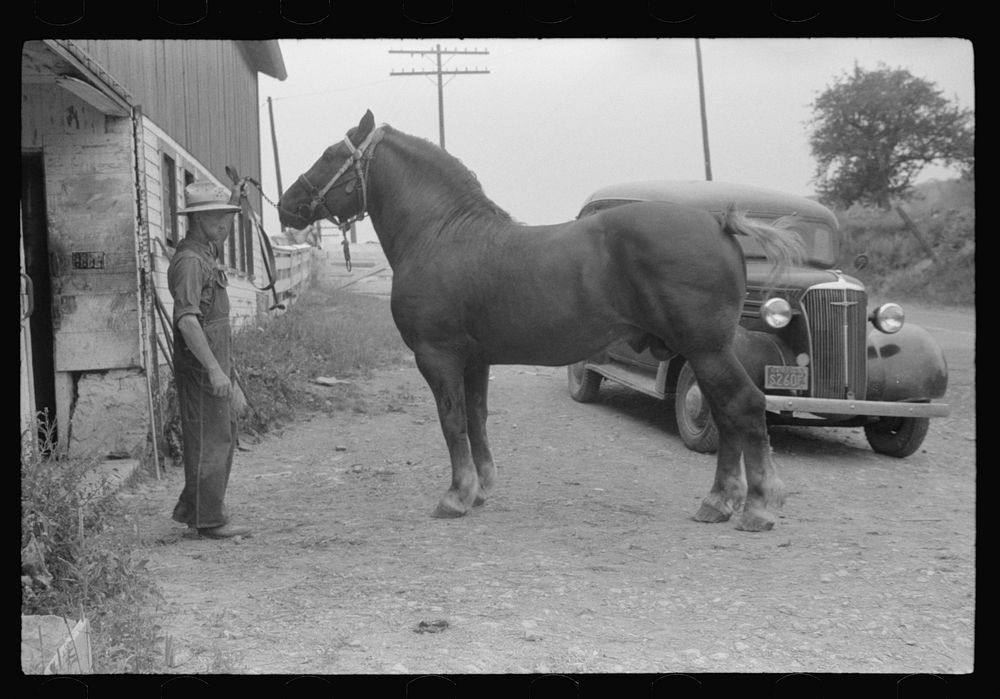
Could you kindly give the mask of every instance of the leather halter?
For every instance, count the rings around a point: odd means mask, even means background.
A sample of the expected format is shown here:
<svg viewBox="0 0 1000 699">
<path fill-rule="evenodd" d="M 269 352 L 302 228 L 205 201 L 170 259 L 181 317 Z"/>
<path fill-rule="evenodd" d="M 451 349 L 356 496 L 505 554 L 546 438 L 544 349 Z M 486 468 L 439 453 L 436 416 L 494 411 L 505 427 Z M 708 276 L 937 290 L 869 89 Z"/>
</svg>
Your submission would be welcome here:
<svg viewBox="0 0 1000 699">
<path fill-rule="evenodd" d="M 354 222 L 364 219 L 367 208 L 367 169 L 374 155 L 375 147 L 382 138 L 383 131 L 381 127 L 372 130 L 359 146 L 355 146 L 346 135 L 343 141 L 352 154 L 322 188 L 315 187 L 302 173 L 298 178 L 307 189 L 311 197 L 308 206 L 310 218 L 319 209 L 322 215 L 344 231 Z M 355 179 L 347 183 L 348 188 L 355 182 L 360 183 L 360 193 L 361 199 L 359 209 L 342 221 L 330 211 L 325 202 L 325 197 L 330 190 L 353 165 Z"/>
</svg>

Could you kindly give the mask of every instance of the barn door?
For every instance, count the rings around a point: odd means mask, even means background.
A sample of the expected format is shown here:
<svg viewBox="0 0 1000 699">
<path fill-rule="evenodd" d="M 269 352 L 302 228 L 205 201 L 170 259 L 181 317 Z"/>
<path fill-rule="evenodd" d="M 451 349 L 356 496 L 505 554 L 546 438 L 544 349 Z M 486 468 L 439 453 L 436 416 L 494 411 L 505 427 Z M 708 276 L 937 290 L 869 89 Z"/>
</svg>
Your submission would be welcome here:
<svg viewBox="0 0 1000 699">
<path fill-rule="evenodd" d="M 79 135 L 45 142 L 44 161 L 49 256 L 52 285 L 52 314 L 55 372 L 99 370 L 142 366 L 137 309 L 136 232 L 136 193 L 131 132 L 92 135 Z"/>
<path fill-rule="evenodd" d="M 41 151 L 23 151 L 21 158 L 20 246 L 23 254 L 23 267 L 21 280 L 22 302 L 22 338 L 26 355 L 22 361 L 22 409 L 30 412 L 30 420 L 34 421 L 37 414 L 42 413 L 51 421 L 55 420 L 57 412 L 53 355 L 53 331 L 51 319 L 51 280 L 48 251 L 44 179 Z"/>
<path fill-rule="evenodd" d="M 35 453 L 37 446 L 37 436 L 35 432 L 35 406 L 34 373 L 32 367 L 32 359 L 30 319 L 34 309 L 34 292 L 31 277 L 26 273 L 23 233 L 24 227 L 22 219 L 19 240 L 20 264 L 20 341 L 19 345 L 20 365 L 20 429 L 22 454 Z"/>
</svg>

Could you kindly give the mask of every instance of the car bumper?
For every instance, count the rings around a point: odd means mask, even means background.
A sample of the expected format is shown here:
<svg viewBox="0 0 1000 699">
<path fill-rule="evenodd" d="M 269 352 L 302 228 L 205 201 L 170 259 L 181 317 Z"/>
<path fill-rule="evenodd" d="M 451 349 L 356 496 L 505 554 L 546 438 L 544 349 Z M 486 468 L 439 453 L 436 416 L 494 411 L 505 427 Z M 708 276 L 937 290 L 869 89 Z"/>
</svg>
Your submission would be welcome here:
<svg viewBox="0 0 1000 699">
<path fill-rule="evenodd" d="M 945 417 L 949 415 L 949 405 L 941 403 L 924 403 L 830 399 L 766 395 L 767 410 L 784 413 L 795 413 L 830 414 L 856 416 L 885 416 L 922 418 Z"/>
</svg>

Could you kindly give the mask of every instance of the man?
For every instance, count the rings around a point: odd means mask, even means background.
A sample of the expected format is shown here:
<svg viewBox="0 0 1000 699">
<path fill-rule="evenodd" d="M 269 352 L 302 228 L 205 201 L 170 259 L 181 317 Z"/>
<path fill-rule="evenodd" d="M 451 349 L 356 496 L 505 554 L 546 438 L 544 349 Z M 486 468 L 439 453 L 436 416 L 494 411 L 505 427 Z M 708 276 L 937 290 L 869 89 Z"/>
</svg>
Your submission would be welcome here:
<svg viewBox="0 0 1000 699">
<path fill-rule="evenodd" d="M 224 501 L 236 443 L 236 411 L 231 402 L 233 398 L 230 325 L 226 275 L 218 255 L 227 237 L 233 230 L 234 214 L 239 211 L 238 193 L 208 181 L 196 181 L 185 188 L 186 207 L 177 212 L 188 216 L 188 232 L 172 257 L 168 270 L 168 286 L 174 302 L 173 316 L 175 343 L 175 378 L 181 421 L 185 485 L 173 512 L 173 520 L 189 525 L 189 535 L 221 539 L 250 535 L 250 529 L 232 524 Z"/>
</svg>

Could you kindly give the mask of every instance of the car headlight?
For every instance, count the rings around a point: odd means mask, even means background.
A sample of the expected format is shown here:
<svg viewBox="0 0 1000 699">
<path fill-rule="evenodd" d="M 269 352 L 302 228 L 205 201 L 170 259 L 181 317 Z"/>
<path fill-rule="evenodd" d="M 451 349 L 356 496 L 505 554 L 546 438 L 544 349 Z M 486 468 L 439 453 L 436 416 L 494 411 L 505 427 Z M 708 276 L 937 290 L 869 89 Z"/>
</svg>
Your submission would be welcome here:
<svg viewBox="0 0 1000 699">
<path fill-rule="evenodd" d="M 790 321 L 792 317 L 792 310 L 790 305 L 784 298 L 770 298 L 761 306 L 760 315 L 768 326 L 777 329 L 785 327 Z"/>
<path fill-rule="evenodd" d="M 905 315 L 900 305 L 895 303 L 886 303 L 873 310 L 869 318 L 875 327 L 883 333 L 891 334 L 899 331 L 903 326 L 905 319 Z"/>
</svg>

